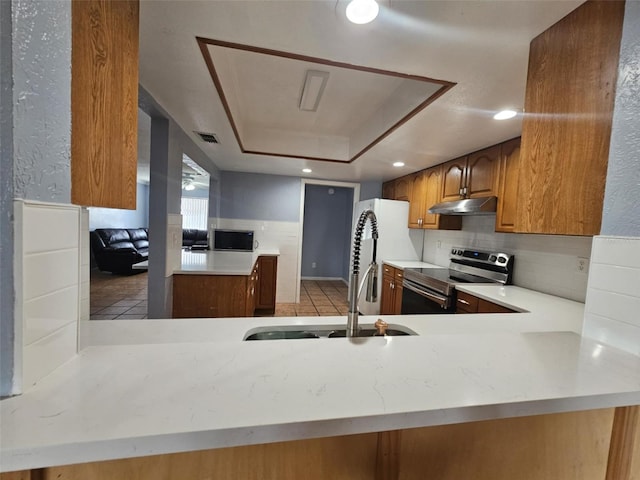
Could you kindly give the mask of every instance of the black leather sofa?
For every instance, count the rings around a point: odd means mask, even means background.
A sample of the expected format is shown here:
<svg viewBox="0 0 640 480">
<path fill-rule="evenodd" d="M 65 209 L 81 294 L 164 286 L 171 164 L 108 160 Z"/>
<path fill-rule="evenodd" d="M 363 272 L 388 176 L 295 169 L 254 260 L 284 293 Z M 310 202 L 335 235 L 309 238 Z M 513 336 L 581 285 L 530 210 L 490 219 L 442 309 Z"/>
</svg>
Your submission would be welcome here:
<svg viewBox="0 0 640 480">
<path fill-rule="evenodd" d="M 96 229 L 90 233 L 92 251 L 97 265 L 100 270 L 120 274 L 129 274 L 133 273 L 132 266 L 133 264 L 148 260 L 148 249 L 149 245 L 148 236 L 148 232 L 147 228 L 127 229 L 114 228 L 116 229 Z"/>
<path fill-rule="evenodd" d="M 208 233 L 206 230 L 190 229 L 183 229 L 182 238 L 182 247 L 192 247 L 196 246 L 196 248 L 204 249 L 208 248 Z"/>
</svg>

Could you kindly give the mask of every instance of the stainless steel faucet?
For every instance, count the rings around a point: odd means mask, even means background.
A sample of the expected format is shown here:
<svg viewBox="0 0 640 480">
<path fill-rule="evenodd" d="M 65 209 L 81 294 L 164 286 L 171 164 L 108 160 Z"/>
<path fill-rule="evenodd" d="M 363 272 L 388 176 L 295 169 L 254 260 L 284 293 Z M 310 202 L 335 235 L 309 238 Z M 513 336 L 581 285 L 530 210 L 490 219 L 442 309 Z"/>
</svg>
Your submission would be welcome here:
<svg viewBox="0 0 640 480">
<path fill-rule="evenodd" d="M 349 307 L 347 318 L 346 337 L 358 337 L 358 319 L 359 315 L 358 308 L 359 298 L 365 283 L 367 283 L 367 291 L 366 300 L 370 302 L 375 302 L 377 297 L 377 286 L 378 266 L 376 262 L 378 233 L 376 216 L 372 210 L 366 210 L 361 213 L 355 229 L 353 247 L 353 263 L 349 286 Z M 368 219 L 371 223 L 373 244 L 372 260 L 366 272 L 362 282 L 359 286 L 359 270 L 360 252 L 363 230 Z"/>
</svg>

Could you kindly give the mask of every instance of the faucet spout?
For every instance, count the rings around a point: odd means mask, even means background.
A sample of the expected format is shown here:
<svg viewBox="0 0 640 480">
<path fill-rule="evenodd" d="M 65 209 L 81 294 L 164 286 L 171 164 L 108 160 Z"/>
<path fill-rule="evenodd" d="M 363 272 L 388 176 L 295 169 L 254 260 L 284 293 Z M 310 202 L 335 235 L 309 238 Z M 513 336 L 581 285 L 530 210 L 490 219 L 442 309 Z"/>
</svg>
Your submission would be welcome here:
<svg viewBox="0 0 640 480">
<path fill-rule="evenodd" d="M 376 262 L 378 233 L 376 216 L 372 210 L 365 210 L 361 214 L 357 223 L 354 236 L 353 249 L 353 263 L 349 286 L 349 308 L 347 316 L 347 322 L 346 333 L 347 337 L 354 337 L 358 335 L 358 316 L 359 318 L 358 306 L 360 295 L 365 284 L 368 283 L 367 301 L 375 301 L 377 296 L 377 280 L 378 266 Z M 368 219 L 371 223 L 373 244 L 372 260 L 366 272 L 362 282 L 359 286 L 359 271 L 360 251 L 363 231 Z"/>
</svg>

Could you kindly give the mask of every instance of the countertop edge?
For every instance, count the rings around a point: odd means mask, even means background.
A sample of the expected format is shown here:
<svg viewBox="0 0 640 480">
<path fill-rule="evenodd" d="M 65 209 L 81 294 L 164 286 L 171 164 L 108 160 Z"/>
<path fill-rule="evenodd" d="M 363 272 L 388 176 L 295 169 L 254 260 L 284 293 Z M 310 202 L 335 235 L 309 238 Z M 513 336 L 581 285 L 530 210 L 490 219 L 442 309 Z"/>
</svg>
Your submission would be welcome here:
<svg viewBox="0 0 640 480">
<path fill-rule="evenodd" d="M 493 405 L 463 406 L 420 412 L 403 412 L 351 418 L 328 419 L 214 430 L 207 430 L 82 442 L 82 444 L 64 444 L 38 447 L 37 455 L 30 449 L 2 450 L 0 454 L 0 473 L 30 469 L 167 454 L 222 448 L 347 435 L 455 424 L 489 420 L 610 408 L 640 404 L 640 392 L 627 392 L 568 398 L 549 399 Z"/>
</svg>

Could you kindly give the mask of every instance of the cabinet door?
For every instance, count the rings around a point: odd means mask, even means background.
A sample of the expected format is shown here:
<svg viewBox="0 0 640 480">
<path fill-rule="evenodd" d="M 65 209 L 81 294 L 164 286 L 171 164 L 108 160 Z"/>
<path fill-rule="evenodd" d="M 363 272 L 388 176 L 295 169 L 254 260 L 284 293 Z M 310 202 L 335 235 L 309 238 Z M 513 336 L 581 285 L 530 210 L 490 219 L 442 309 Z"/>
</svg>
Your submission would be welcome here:
<svg viewBox="0 0 640 480">
<path fill-rule="evenodd" d="M 138 107 L 138 57 L 139 1 L 108 2 L 95 0 L 71 1 L 72 40 L 71 121 L 71 202 L 77 205 L 136 210 L 137 129 Z"/>
<path fill-rule="evenodd" d="M 520 164 L 520 137 L 501 144 L 501 156 L 499 172 L 499 179 L 498 198 L 495 230 L 498 232 L 516 232 L 517 207 L 518 201 L 518 179 Z"/>
<path fill-rule="evenodd" d="M 423 220 L 423 228 L 437 229 L 438 228 L 440 216 L 436 214 L 432 214 L 428 213 L 428 209 L 440 202 L 441 193 L 440 191 L 441 187 L 442 171 L 441 167 L 439 166 L 425 171 L 425 196 Z"/>
<path fill-rule="evenodd" d="M 393 275 L 383 275 L 382 283 L 382 287 L 380 307 L 380 315 L 389 315 L 394 313 L 394 294 L 393 287 L 394 279 Z"/>
<path fill-rule="evenodd" d="M 395 198 L 395 182 L 394 180 L 383 183 L 382 190 L 382 197 L 383 199 L 387 199 L 394 200 Z"/>
<path fill-rule="evenodd" d="M 464 185 L 467 161 L 467 157 L 461 157 L 442 164 L 442 190 L 441 201 L 449 201 L 458 200 L 462 198 L 461 192 Z"/>
<path fill-rule="evenodd" d="M 396 269 L 395 271 L 394 280 L 393 297 L 394 295 L 393 310 L 392 314 L 398 315 L 401 314 L 402 301 L 403 287 L 402 285 L 403 281 L 403 269 Z"/>
<path fill-rule="evenodd" d="M 409 228 L 422 228 L 424 211 L 425 193 L 425 176 L 422 171 L 412 176 L 411 189 L 408 224 Z"/>
<path fill-rule="evenodd" d="M 273 311 L 275 310 L 276 296 L 277 272 L 277 256 L 261 256 L 258 260 L 258 278 L 256 294 L 256 309 Z"/>
<path fill-rule="evenodd" d="M 395 200 L 408 201 L 410 200 L 411 186 L 412 176 L 405 176 L 395 180 Z"/>
<path fill-rule="evenodd" d="M 468 160 L 466 176 L 466 197 L 470 198 L 492 196 L 497 196 L 497 188 L 498 170 L 500 159 L 500 145 L 495 145 L 491 147 L 474 153 L 469 155 Z"/>
</svg>

